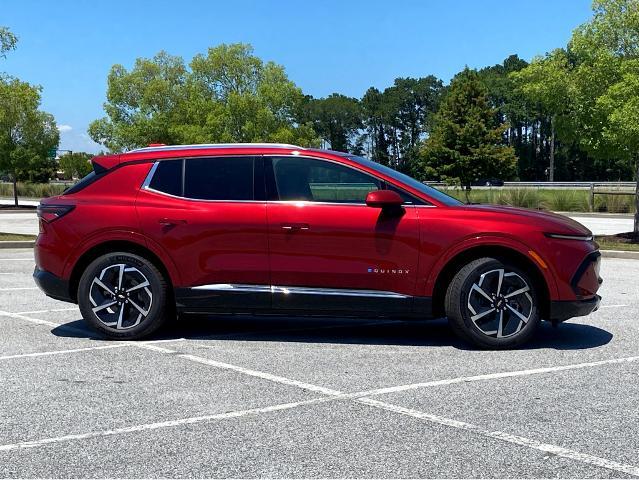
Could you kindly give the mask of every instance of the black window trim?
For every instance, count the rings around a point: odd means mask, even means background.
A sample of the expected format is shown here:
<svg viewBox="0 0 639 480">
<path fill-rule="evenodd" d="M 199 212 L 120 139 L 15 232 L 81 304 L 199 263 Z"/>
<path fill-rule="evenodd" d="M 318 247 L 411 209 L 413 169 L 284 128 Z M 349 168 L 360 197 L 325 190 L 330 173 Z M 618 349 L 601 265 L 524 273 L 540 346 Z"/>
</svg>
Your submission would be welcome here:
<svg viewBox="0 0 639 480">
<path fill-rule="evenodd" d="M 423 207 L 432 208 L 437 206 L 425 203 L 428 201 L 418 198 L 413 194 L 406 191 L 399 186 L 382 178 L 339 161 L 322 157 L 294 154 L 266 154 L 261 156 L 266 160 L 264 163 L 264 178 L 266 185 L 266 196 L 267 202 L 284 204 L 305 202 L 320 205 L 366 206 L 366 202 L 334 202 L 299 200 L 280 200 L 275 183 L 274 175 L 274 171 L 271 158 L 303 158 L 311 160 L 320 160 L 336 164 L 373 178 L 385 186 L 389 185 L 399 190 L 409 197 L 420 203 L 404 203 L 403 206 L 408 207 Z"/>
<path fill-rule="evenodd" d="M 162 195 L 187 201 L 213 203 L 265 203 L 264 199 L 257 199 L 258 193 L 256 188 L 258 181 L 263 183 L 263 168 L 260 176 L 256 174 L 258 170 L 257 166 L 257 162 L 261 159 L 261 155 L 230 155 L 224 155 L 210 156 L 212 155 L 189 157 L 175 157 L 152 160 L 153 165 L 142 184 L 141 189 L 152 192 L 156 194 Z M 230 158 L 244 157 L 248 157 L 253 159 L 253 193 L 254 199 L 250 200 L 226 200 L 202 199 L 192 198 L 184 196 L 185 192 L 185 179 L 186 161 L 193 159 L 203 159 Z M 151 188 L 150 184 L 160 162 L 165 161 L 173 161 L 176 160 L 182 160 L 182 195 L 178 196 Z M 260 196 L 265 198 L 260 191 Z"/>
</svg>

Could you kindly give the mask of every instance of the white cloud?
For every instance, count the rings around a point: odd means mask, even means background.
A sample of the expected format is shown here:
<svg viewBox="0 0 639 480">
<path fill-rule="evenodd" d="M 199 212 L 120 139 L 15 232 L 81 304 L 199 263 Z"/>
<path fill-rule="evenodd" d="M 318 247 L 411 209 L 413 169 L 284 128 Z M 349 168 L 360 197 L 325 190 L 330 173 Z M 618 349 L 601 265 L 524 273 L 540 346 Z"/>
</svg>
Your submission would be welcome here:
<svg viewBox="0 0 639 480">
<path fill-rule="evenodd" d="M 58 129 L 60 133 L 65 133 L 71 131 L 73 128 L 69 125 L 61 124 L 63 125 L 58 125 Z"/>
</svg>

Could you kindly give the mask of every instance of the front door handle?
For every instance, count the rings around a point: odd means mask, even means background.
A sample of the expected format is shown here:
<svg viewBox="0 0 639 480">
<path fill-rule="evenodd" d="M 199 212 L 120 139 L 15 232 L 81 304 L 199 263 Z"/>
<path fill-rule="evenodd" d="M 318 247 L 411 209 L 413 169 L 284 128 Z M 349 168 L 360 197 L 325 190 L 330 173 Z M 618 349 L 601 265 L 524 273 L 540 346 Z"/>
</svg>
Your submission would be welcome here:
<svg viewBox="0 0 639 480">
<path fill-rule="evenodd" d="M 177 219 L 163 218 L 159 220 L 160 225 L 170 226 L 187 224 L 187 220 L 181 219 Z"/>
<path fill-rule="evenodd" d="M 284 223 L 280 225 L 283 230 L 291 231 L 304 230 L 309 230 L 310 228 L 308 224 L 304 223 Z"/>
</svg>

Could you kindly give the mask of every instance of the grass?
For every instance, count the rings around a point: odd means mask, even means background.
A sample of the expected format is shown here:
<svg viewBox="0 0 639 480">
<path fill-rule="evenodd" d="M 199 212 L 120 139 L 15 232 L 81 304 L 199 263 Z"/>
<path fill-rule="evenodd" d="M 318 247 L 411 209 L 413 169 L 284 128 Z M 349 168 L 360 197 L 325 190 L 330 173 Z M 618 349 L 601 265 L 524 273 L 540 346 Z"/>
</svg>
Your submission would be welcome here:
<svg viewBox="0 0 639 480">
<path fill-rule="evenodd" d="M 496 187 L 488 189 L 472 189 L 468 194 L 470 202 L 475 203 L 494 204 L 554 211 L 569 212 L 589 212 L 589 190 L 584 189 L 510 188 Z M 598 212 L 619 213 L 634 213 L 634 194 L 629 193 L 628 195 L 595 195 L 594 211 Z M 466 203 L 466 192 L 458 188 L 449 188 L 441 187 L 442 190 Z"/>
<path fill-rule="evenodd" d="M 0 241 L 32 241 L 36 239 L 35 235 L 20 234 L 8 233 L 0 232 Z"/>
<path fill-rule="evenodd" d="M 67 187 L 74 182 L 71 182 L 67 184 L 51 183 L 46 184 L 34 183 L 28 183 L 18 182 L 17 186 L 18 190 L 18 197 L 35 198 L 43 198 L 61 194 Z M 13 185 L 10 183 L 0 183 L 0 197 L 13 197 Z"/>
<path fill-rule="evenodd" d="M 503 187 L 473 189 L 469 192 L 453 187 L 439 187 L 440 189 L 464 202 L 505 205 L 543 210 L 566 212 L 590 212 L 589 199 L 590 193 L 588 189 L 513 188 Z M 360 185 L 355 184 L 335 186 L 329 183 L 318 183 L 310 186 L 316 197 L 326 200 L 341 201 L 356 199 L 363 200 L 371 189 L 371 185 L 364 184 Z M 630 193 L 626 195 L 595 195 L 594 212 L 623 213 L 633 214 L 635 210 L 635 203 L 634 194 Z M 72 182 L 65 184 L 52 183 L 44 184 L 25 183 L 19 182 L 18 187 L 18 196 L 24 198 L 43 198 L 61 194 Z M 13 197 L 12 183 L 0 183 L 0 197 Z"/>
<path fill-rule="evenodd" d="M 595 238 L 601 249 L 606 250 L 639 251 L 639 239 L 635 238 L 632 232 L 631 232 L 614 235 L 596 236 Z"/>
</svg>

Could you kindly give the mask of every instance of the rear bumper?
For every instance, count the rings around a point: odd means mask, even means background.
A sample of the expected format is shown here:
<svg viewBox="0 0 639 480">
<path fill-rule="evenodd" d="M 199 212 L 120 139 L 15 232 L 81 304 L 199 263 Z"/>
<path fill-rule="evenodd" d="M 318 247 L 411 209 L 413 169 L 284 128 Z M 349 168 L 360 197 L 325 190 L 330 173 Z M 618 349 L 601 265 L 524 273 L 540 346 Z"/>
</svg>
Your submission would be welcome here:
<svg viewBox="0 0 639 480">
<path fill-rule="evenodd" d="M 574 317 L 584 316 L 596 311 L 599 307 L 601 299 L 600 295 L 595 295 L 593 298 L 585 300 L 567 301 L 550 301 L 550 316 L 549 320 L 557 322 L 562 322 Z"/>
<path fill-rule="evenodd" d="M 51 273 L 44 270 L 41 270 L 36 267 L 33 274 L 34 281 L 41 290 L 48 296 L 57 300 L 68 302 L 75 303 L 69 292 L 69 282 L 58 277 Z"/>
</svg>

